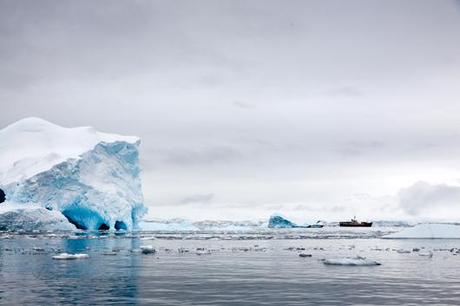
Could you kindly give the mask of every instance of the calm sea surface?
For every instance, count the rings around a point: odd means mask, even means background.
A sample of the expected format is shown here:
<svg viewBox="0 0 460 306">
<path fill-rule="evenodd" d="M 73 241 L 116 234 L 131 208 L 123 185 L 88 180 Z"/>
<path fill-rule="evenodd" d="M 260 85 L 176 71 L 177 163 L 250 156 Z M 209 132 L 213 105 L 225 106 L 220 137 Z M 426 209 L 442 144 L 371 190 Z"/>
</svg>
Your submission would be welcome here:
<svg viewBox="0 0 460 306">
<path fill-rule="evenodd" d="M 115 236 L 31 235 L 0 235 L 0 304 L 15 305 L 85 304 L 194 305 L 336 305 L 366 304 L 384 305 L 460 304 L 460 254 L 455 255 L 455 248 L 460 248 L 460 240 L 388 240 L 360 235 L 343 237 L 326 235 L 321 237 L 306 231 L 243 234 L 148 233 Z M 352 266 L 328 266 L 323 264 L 322 259 L 344 257 L 357 255 L 378 261 L 383 265 L 366 267 Z M 52 256 L 61 252 L 89 254 L 89 259 L 66 261 L 53 260 Z M 139 252 L 140 245 L 153 245 L 157 251 L 154 255 L 146 255 Z M 419 256 L 428 251 L 433 251 L 433 257 Z M 301 258 L 299 253 L 311 254 L 313 257 Z M 418 253 L 414 248 L 421 249 Z"/>
</svg>

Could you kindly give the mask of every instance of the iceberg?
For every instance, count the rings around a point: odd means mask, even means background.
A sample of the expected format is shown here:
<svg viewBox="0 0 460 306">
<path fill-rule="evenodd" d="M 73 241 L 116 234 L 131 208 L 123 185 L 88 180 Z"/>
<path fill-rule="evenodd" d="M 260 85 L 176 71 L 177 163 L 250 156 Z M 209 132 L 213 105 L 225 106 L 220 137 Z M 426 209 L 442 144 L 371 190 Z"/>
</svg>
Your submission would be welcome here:
<svg viewBox="0 0 460 306">
<path fill-rule="evenodd" d="M 425 223 L 423 224 L 418 224 L 413 227 L 407 228 L 399 232 L 398 232 L 383 236 L 382 238 L 389 239 L 460 239 L 460 225 L 451 224 L 433 223 Z"/>
<path fill-rule="evenodd" d="M 22 205 L 23 210 L 14 210 L 26 217 L 29 212 L 28 207 L 40 207 L 53 215 L 60 214 L 78 229 L 89 230 L 131 230 L 137 227 L 138 221 L 147 210 L 144 206 L 141 184 L 138 148 L 141 140 L 137 137 L 101 133 L 90 127 L 65 128 L 38 118 L 26 118 L 10 125 L 0 131 L 0 189 L 5 195 L 6 201 L 18 205 Z"/>
<path fill-rule="evenodd" d="M 275 215 L 277 214 L 271 216 L 268 223 L 268 227 L 271 228 L 322 228 L 323 224 L 319 220 L 316 224 L 308 225 L 298 225 L 294 223 L 279 215 Z"/>
<path fill-rule="evenodd" d="M 293 228 L 298 226 L 294 223 L 284 218 L 279 215 L 272 215 L 269 220 L 268 225 L 269 228 Z"/>
</svg>

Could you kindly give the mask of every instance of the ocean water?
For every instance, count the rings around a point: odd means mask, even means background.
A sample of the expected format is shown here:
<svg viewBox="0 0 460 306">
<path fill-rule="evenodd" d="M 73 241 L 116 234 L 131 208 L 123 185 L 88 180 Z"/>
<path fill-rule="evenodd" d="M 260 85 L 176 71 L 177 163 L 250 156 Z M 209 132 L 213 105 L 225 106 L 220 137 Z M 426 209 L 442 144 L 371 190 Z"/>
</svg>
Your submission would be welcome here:
<svg viewBox="0 0 460 306">
<path fill-rule="evenodd" d="M 226 232 L 180 233 L 155 232 L 120 235 L 66 234 L 31 234 L 13 235 L 4 233 L 0 235 L 0 305 L 73 305 L 79 304 L 92 305 L 107 304 L 130 305 L 353 305 L 407 305 L 440 304 L 458 305 L 460 300 L 460 254 L 456 255 L 456 248 L 460 248 L 460 240 L 388 240 L 379 238 L 383 231 L 338 231 L 333 229 L 323 235 L 317 230 L 284 231 L 280 230 L 245 233 Z M 327 266 L 322 261 L 327 258 L 353 257 L 357 255 L 381 262 L 381 266 Z M 53 260 L 52 256 L 61 252 L 89 254 L 89 259 L 63 261 Z M 138 249 L 143 245 L 152 245 L 157 250 L 155 254 L 142 254 Z M 429 251 L 433 253 L 432 258 L 418 255 Z M 299 257 L 299 253 L 312 254 L 306 258 Z"/>
</svg>

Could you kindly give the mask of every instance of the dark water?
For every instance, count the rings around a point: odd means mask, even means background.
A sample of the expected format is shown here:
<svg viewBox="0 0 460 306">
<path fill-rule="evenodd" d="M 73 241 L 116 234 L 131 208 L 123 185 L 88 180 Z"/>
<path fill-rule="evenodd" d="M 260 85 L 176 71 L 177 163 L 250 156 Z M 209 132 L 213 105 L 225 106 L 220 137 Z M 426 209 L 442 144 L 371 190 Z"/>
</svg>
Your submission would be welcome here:
<svg viewBox="0 0 460 306">
<path fill-rule="evenodd" d="M 151 240 L 123 236 L 100 239 L 80 239 L 33 237 L 22 235 L 0 240 L 0 303 L 11 305 L 25 304 L 34 305 L 67 304 L 79 304 L 92 305 L 98 304 L 212 305 L 342 305 L 357 304 L 396 305 L 447 304 L 458 305 L 460 301 L 460 255 L 453 255 L 450 249 L 460 247 L 460 240 L 397 240 L 367 239 L 295 239 L 223 240 L 222 236 L 205 240 L 194 240 L 189 236 L 187 240 L 162 238 Z M 381 266 L 362 267 L 326 266 L 320 259 L 358 255 L 382 262 Z M 52 260 L 52 256 L 58 252 L 89 253 L 90 259 L 67 261 Z M 144 255 L 137 251 L 140 245 L 153 245 L 157 250 L 156 255 Z M 419 256 L 417 252 L 412 252 L 413 247 L 433 251 L 433 258 Z M 312 258 L 302 258 L 297 255 L 301 252 L 311 254 Z M 410 253 L 397 253 L 400 249 L 412 251 Z"/>
</svg>

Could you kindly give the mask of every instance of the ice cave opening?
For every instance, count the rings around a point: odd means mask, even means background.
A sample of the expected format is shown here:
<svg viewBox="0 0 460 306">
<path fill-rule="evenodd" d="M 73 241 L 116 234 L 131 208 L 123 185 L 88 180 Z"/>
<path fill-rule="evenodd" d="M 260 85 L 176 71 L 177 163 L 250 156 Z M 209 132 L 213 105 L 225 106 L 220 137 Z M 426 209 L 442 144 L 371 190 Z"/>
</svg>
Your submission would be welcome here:
<svg viewBox="0 0 460 306">
<path fill-rule="evenodd" d="M 127 230 L 127 228 L 126 224 L 122 221 L 116 221 L 114 226 L 116 231 L 121 230 Z"/>
<path fill-rule="evenodd" d="M 5 192 L 1 189 L 0 190 L 0 203 L 1 203 L 5 202 L 6 198 Z"/>
<path fill-rule="evenodd" d="M 99 226 L 98 230 L 101 231 L 105 231 L 110 229 L 110 228 L 107 224 L 103 223 Z"/>
<path fill-rule="evenodd" d="M 78 229 L 87 230 L 107 230 L 111 228 L 105 223 L 103 218 L 96 212 L 88 208 L 75 205 L 71 205 L 61 212 L 67 218 L 69 222 L 75 225 Z"/>
</svg>

